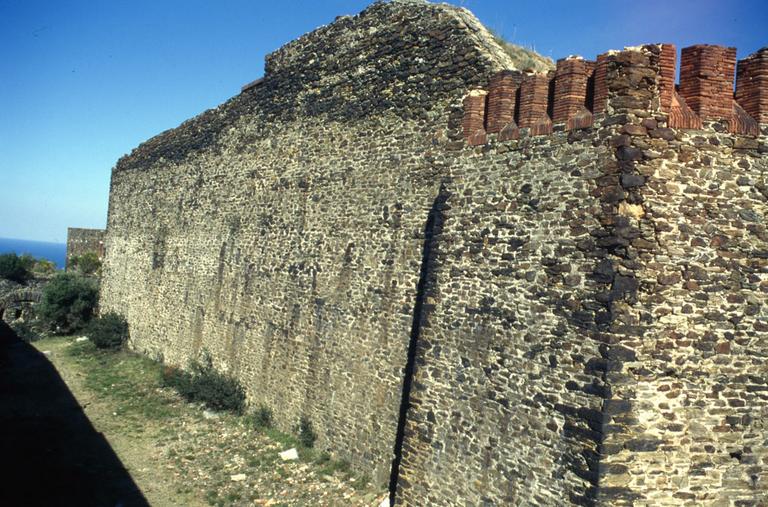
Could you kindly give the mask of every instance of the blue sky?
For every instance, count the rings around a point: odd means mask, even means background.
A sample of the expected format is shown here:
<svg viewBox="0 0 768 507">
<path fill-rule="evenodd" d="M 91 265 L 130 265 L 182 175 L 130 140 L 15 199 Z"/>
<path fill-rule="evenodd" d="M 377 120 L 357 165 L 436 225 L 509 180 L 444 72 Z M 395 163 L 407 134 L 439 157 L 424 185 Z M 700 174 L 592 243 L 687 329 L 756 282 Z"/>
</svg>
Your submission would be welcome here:
<svg viewBox="0 0 768 507">
<path fill-rule="evenodd" d="M 0 237 L 64 242 L 67 227 L 104 227 L 106 219 L 110 171 L 118 158 L 145 140 L 237 94 L 241 85 L 262 75 L 264 56 L 292 39 L 334 19 L 336 15 L 357 13 L 371 2 L 350 0 L 261 2 L 240 0 L 108 0 L 76 1 L 0 0 Z M 671 42 L 681 47 L 699 42 L 737 46 L 739 59 L 768 44 L 768 2 L 697 0 L 592 1 L 588 2 L 560 1 L 469 0 L 450 2 L 470 9 L 487 25 L 511 40 L 555 59 L 575 53 L 591 58 L 604 50 L 649 42 Z"/>
</svg>

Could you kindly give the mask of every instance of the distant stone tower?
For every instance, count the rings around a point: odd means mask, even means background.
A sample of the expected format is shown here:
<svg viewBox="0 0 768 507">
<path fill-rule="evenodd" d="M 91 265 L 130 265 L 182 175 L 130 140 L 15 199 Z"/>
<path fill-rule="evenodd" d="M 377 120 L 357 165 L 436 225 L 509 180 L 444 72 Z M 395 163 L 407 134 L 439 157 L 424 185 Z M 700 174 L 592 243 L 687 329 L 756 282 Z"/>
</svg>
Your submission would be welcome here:
<svg viewBox="0 0 768 507">
<path fill-rule="evenodd" d="M 66 270 L 70 270 L 71 266 L 71 260 L 84 254 L 89 253 L 97 254 L 99 261 L 103 261 L 105 252 L 104 241 L 106 230 L 102 229 L 68 228 L 67 233 Z"/>
</svg>

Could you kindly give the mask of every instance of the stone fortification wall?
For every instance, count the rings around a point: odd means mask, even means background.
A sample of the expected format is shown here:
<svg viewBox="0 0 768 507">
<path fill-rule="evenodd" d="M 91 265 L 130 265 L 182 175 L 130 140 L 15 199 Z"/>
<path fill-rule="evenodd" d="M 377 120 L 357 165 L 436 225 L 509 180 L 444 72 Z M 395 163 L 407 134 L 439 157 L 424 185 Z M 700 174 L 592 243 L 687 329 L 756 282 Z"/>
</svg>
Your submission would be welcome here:
<svg viewBox="0 0 768 507">
<path fill-rule="evenodd" d="M 606 377 L 613 391 L 604 425 L 600 471 L 601 500 L 610 505 L 665 504 L 694 505 L 763 505 L 768 498 L 768 447 L 765 436 L 768 425 L 768 332 L 768 272 L 766 219 L 768 215 L 768 149 L 765 124 L 760 131 L 752 116 L 746 116 L 733 98 L 733 49 L 708 46 L 683 49 L 682 65 L 694 55 L 724 55 L 718 60 L 703 58 L 695 62 L 696 79 L 721 82 L 697 84 L 702 93 L 699 98 L 685 97 L 705 127 L 700 130 L 666 129 L 665 104 L 654 111 L 654 97 L 646 107 L 626 109 L 626 120 L 611 139 L 616 148 L 615 166 L 621 180 L 633 183 L 624 200 L 631 209 L 632 234 L 616 259 L 634 280 L 634 296 L 614 308 L 611 339 L 622 352 L 606 364 Z M 662 46 L 661 54 L 646 50 L 640 63 L 656 72 L 668 46 Z M 682 67 L 680 92 L 688 77 Z M 749 58 L 738 64 L 749 65 Z"/>
<path fill-rule="evenodd" d="M 578 140 L 563 131 L 548 137 L 529 137 L 462 153 L 454 160 L 452 180 L 445 185 L 444 227 L 435 240 L 434 278 L 426 297 L 429 305 L 422 319 L 410 410 L 408 414 L 398 493 L 399 505 L 553 505 L 588 494 L 590 465 L 596 463 L 597 447 L 590 425 L 599 420 L 605 384 L 585 368 L 589 361 L 600 356 L 598 341 L 588 339 L 584 328 L 592 326 L 596 304 L 591 296 L 595 282 L 590 278 L 596 261 L 594 248 L 588 245 L 589 231 L 600 227 L 600 201 L 595 195 L 600 161 L 610 156 L 608 146 L 595 147 L 592 133 Z"/>
<path fill-rule="evenodd" d="M 727 85 L 700 86 L 697 110 L 673 115 L 666 70 L 670 45 L 655 45 L 604 55 L 602 76 L 574 87 L 584 108 L 600 87 L 606 103 L 594 113 L 592 128 L 580 128 L 566 116 L 521 129 L 516 124 L 536 100 L 525 100 L 527 76 L 509 72 L 491 77 L 488 94 L 475 90 L 466 96 L 461 126 L 456 121 L 451 135 L 465 137 L 470 147 L 456 157 L 443 208 L 443 225 L 434 241 L 436 254 L 417 352 L 398 492 L 401 504 L 478 505 L 524 504 L 677 505 L 760 505 L 767 497 L 768 449 L 764 437 L 768 414 L 766 354 L 768 350 L 766 234 L 767 128 L 755 137 L 756 121 L 742 116 Z M 697 64 L 700 77 L 728 79 L 728 72 L 715 72 L 724 62 L 712 59 Z M 680 117 L 696 119 L 700 130 L 669 129 Z M 554 92 L 539 110 L 544 113 L 563 98 Z M 706 46 L 706 52 L 729 54 L 728 49 Z M 513 97 L 500 121 L 503 98 Z M 761 61 L 753 55 L 742 62 Z"/>
<path fill-rule="evenodd" d="M 269 56 L 265 78 L 225 104 L 145 143 L 119 162 L 113 173 L 101 307 L 125 314 L 131 326 L 131 347 L 182 366 L 208 352 L 217 368 L 237 377 L 246 387 L 250 404 L 270 406 L 280 427 L 293 432 L 301 416 L 307 416 L 319 436 L 318 447 L 330 449 L 372 474 L 381 485 L 388 479 L 393 452 L 427 215 L 447 169 L 432 146 L 436 131 L 445 128 L 445 109 L 459 104 L 467 87 L 485 81 L 491 73 L 513 64 L 503 52 L 489 52 L 493 39 L 468 12 L 444 5 L 398 2 L 374 5 L 356 17 L 346 17 L 301 38 Z"/>
<path fill-rule="evenodd" d="M 103 259 L 104 255 L 104 240 L 106 231 L 103 229 L 67 228 L 67 235 L 66 268 L 69 268 L 71 259 L 87 253 L 94 253 L 98 255 L 99 259 Z"/>
<path fill-rule="evenodd" d="M 674 505 L 760 505 L 768 490 L 766 366 L 766 207 L 765 50 L 739 63 L 737 93 L 733 95 L 734 51 L 701 45 L 683 51 L 680 87 L 674 85 L 676 54 L 671 44 L 652 45 L 599 55 L 594 62 L 568 57 L 548 74 L 521 73 L 469 12 L 444 5 L 398 1 L 376 4 L 357 16 L 340 18 L 269 55 L 266 75 L 230 101 L 146 142 L 120 161 L 113 172 L 101 306 L 127 315 L 133 348 L 182 366 L 209 353 L 216 367 L 242 381 L 251 404 L 272 407 L 279 427 L 291 431 L 305 415 L 319 434 L 318 443 L 385 483 L 395 456 L 392 478 L 398 505 Z"/>
</svg>

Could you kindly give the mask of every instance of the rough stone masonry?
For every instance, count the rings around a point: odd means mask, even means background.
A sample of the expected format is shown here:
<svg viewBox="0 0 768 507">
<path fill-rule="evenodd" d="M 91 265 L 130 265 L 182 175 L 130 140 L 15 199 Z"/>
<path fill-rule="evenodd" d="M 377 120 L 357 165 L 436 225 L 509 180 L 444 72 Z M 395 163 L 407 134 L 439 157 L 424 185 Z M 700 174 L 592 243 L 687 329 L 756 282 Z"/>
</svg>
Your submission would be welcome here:
<svg viewBox="0 0 768 507">
<path fill-rule="evenodd" d="M 68 228 L 67 235 L 66 268 L 70 270 L 72 260 L 87 253 L 91 253 L 96 254 L 99 260 L 103 260 L 104 254 L 104 239 L 106 231 L 102 229 L 72 228 Z"/>
<path fill-rule="evenodd" d="M 318 444 L 390 487 L 397 505 L 765 505 L 768 500 L 768 206 L 768 47 L 737 63 L 734 49 L 703 45 L 682 49 L 680 84 L 675 84 L 676 49 L 665 43 L 608 52 L 591 61 L 568 57 L 545 75 L 521 70 L 469 11 L 443 4 L 395 1 L 375 4 L 355 17 L 341 17 L 268 55 L 265 75 L 226 103 L 144 143 L 119 161 L 112 174 L 101 306 L 127 316 L 133 349 L 181 366 L 209 353 L 216 367 L 242 381 L 252 406 L 270 406 L 280 428 L 291 431 L 306 416 L 318 432 Z"/>
</svg>

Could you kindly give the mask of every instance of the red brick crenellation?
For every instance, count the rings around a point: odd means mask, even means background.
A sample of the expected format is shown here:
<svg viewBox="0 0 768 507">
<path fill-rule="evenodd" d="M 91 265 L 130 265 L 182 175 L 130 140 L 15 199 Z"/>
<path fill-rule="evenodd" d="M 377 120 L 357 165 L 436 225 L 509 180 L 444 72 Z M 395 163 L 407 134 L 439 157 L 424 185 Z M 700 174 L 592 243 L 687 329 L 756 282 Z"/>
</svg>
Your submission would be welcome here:
<svg viewBox="0 0 768 507">
<path fill-rule="evenodd" d="M 687 104 L 685 100 L 681 97 L 677 91 L 673 91 L 671 101 L 668 112 L 668 126 L 673 128 L 690 129 L 699 129 L 703 128 L 702 120 Z"/>
<path fill-rule="evenodd" d="M 594 74 L 593 105 L 592 113 L 600 113 L 604 111 L 607 105 L 608 96 L 607 79 L 607 70 L 609 57 L 609 53 L 604 53 L 597 56 Z"/>
<path fill-rule="evenodd" d="M 552 122 L 548 114 L 549 100 L 550 77 L 544 74 L 530 73 L 524 75 L 520 86 L 520 104 L 518 116 L 518 125 L 522 128 L 530 128 L 533 135 L 545 134 L 551 132 Z"/>
<path fill-rule="evenodd" d="M 736 48 L 711 45 L 695 45 L 683 49 L 681 53 L 680 79 L 679 94 L 685 99 L 686 104 L 703 120 L 719 120 L 730 119 L 733 113 L 733 87 L 736 59 Z"/>
<path fill-rule="evenodd" d="M 489 84 L 487 104 L 487 125 L 486 129 L 488 133 L 496 133 L 500 132 L 508 125 L 514 121 L 517 91 L 519 87 L 520 79 L 520 75 L 516 73 L 508 71 L 503 71 L 491 77 Z"/>
<path fill-rule="evenodd" d="M 471 145 L 485 144 L 486 140 L 485 120 L 486 112 L 486 104 L 487 92 L 483 90 L 474 90 L 465 97 L 463 102 L 464 112 L 462 126 L 464 137 L 468 140 Z"/>
<path fill-rule="evenodd" d="M 702 120 L 688 105 L 686 101 L 676 90 L 675 79 L 677 64 L 677 51 L 674 44 L 660 44 L 661 49 L 659 59 L 660 70 L 659 89 L 660 108 L 663 112 L 668 113 L 668 126 L 675 128 L 694 129 L 702 129 Z"/>
<path fill-rule="evenodd" d="M 746 113 L 759 123 L 768 123 L 768 47 L 765 47 L 738 62 L 736 87 L 736 100 Z"/>
<path fill-rule="evenodd" d="M 677 54 L 675 45 L 671 44 L 661 44 L 660 61 L 660 80 L 659 84 L 660 104 L 662 111 L 669 112 L 672 106 L 674 94 L 675 94 L 676 66 L 677 65 L 676 58 Z"/>
<path fill-rule="evenodd" d="M 555 73 L 555 84 L 552 122 L 557 123 L 567 122 L 585 111 L 588 92 L 588 83 L 595 66 L 594 62 L 588 62 L 579 57 L 570 57 L 558 61 Z"/>
<path fill-rule="evenodd" d="M 553 132 L 553 124 L 564 124 L 567 130 L 590 127 L 593 123 L 593 115 L 606 112 L 609 97 L 608 74 L 612 53 L 603 53 L 593 62 L 575 56 L 559 60 L 555 71 L 547 74 L 511 71 L 500 72 L 490 79 L 488 91 L 476 90 L 465 97 L 463 128 L 465 138 L 473 145 L 485 144 L 488 134 L 497 134 L 500 141 L 519 138 L 519 128 L 528 128 L 530 135 L 544 135 Z M 668 115 L 668 125 L 673 128 L 702 129 L 705 122 L 725 122 L 731 133 L 756 136 L 760 134 L 760 123 L 768 123 L 768 46 L 739 62 L 736 91 L 734 95 L 734 76 L 736 69 L 736 48 L 711 45 L 697 45 L 685 48 L 681 51 L 680 84 L 675 86 L 677 52 L 674 44 L 659 44 L 658 106 L 660 110 Z"/>
</svg>

